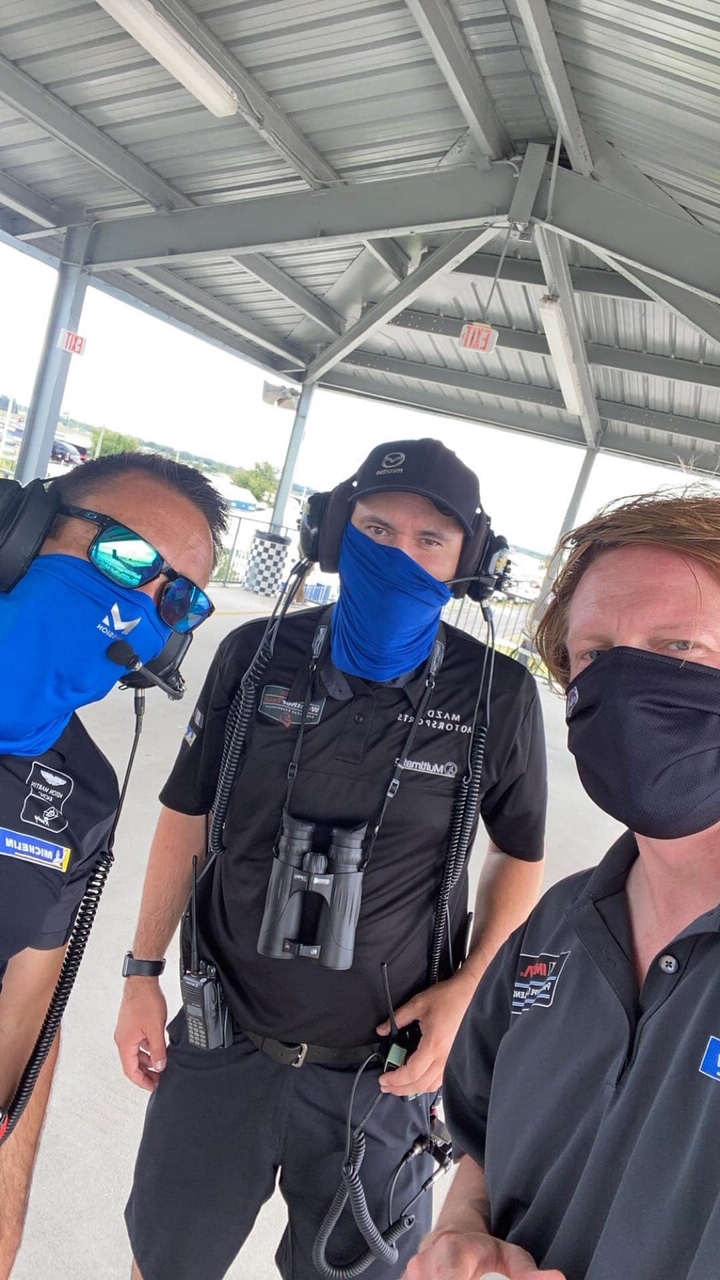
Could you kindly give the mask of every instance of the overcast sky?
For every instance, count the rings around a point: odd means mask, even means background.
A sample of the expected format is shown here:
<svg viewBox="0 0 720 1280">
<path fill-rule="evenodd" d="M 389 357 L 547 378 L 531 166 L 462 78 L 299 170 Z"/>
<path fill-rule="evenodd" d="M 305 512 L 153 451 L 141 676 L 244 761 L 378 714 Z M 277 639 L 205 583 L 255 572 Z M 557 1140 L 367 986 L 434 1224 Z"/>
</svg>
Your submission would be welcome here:
<svg viewBox="0 0 720 1280">
<path fill-rule="evenodd" d="M 84 355 L 73 358 L 62 408 L 76 418 L 243 467 L 265 459 L 282 464 L 292 423 L 292 412 L 265 405 L 260 397 L 266 375 L 249 364 L 91 287 L 87 293 L 79 332 L 88 340 Z M 582 450 L 509 432 L 320 390 L 314 398 L 296 473 L 297 482 L 316 488 L 330 487 L 353 472 L 372 446 L 384 440 L 436 435 L 457 452 L 480 476 L 482 500 L 496 528 L 513 544 L 544 552 L 552 548 L 582 461 Z M 0 392 L 29 403 L 56 275 L 54 269 L 0 242 Z M 599 455 L 579 515 L 584 519 L 610 498 L 655 489 L 682 479 L 675 470 Z"/>
</svg>

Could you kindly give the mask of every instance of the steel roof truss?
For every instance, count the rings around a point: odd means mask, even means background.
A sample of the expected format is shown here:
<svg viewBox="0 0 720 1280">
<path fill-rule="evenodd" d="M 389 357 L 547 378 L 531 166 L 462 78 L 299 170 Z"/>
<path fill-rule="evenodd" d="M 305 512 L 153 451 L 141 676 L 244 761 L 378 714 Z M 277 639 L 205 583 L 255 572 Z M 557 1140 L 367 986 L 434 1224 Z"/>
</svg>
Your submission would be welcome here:
<svg viewBox="0 0 720 1280">
<path fill-rule="evenodd" d="M 90 251 L 90 264 L 99 270 L 197 260 L 253 251 L 279 249 L 291 244 L 312 247 L 361 242 L 369 238 L 400 235 L 429 230 L 446 231 L 492 222 L 497 228 L 507 224 L 507 211 L 511 202 L 516 178 L 509 165 L 495 164 L 480 171 L 471 165 L 454 171 L 451 179 L 443 172 L 284 195 L 241 200 L 166 214 L 162 219 L 147 214 L 130 219 L 109 219 L 95 225 Z"/>
<path fill-rule="evenodd" d="M 450 271 L 453 265 L 497 233 L 494 227 L 480 229 L 476 227 L 459 233 L 444 245 L 427 256 L 421 265 L 404 281 L 399 284 L 377 303 L 367 309 L 358 321 L 343 335 L 319 354 L 308 367 L 306 376 L 307 382 L 315 382 L 329 369 L 358 347 L 364 338 L 386 323 L 412 300 L 431 279 L 444 272 Z"/>
<path fill-rule="evenodd" d="M 448 0 L 405 0 L 416 21 L 470 130 L 471 135 L 484 155 L 496 158 L 512 155 L 512 142 L 496 111 L 472 53 L 466 43 L 464 35 Z"/>
<path fill-rule="evenodd" d="M 593 163 L 590 149 L 580 118 L 553 26 L 544 0 L 516 0 L 519 13 L 554 115 L 562 135 L 573 169 L 587 177 L 592 173 Z"/>
</svg>

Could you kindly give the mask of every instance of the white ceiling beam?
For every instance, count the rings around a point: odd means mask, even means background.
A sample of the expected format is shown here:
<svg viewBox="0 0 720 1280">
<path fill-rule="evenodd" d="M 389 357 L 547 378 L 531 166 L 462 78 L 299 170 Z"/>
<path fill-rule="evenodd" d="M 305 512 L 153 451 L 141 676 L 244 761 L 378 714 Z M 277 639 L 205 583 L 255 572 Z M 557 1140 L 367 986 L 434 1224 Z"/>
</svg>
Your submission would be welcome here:
<svg viewBox="0 0 720 1280">
<path fill-rule="evenodd" d="M 594 251 L 598 249 L 623 263 L 698 294 L 713 303 L 720 301 L 720 234 L 612 189 L 602 183 L 559 168 L 556 173 L 552 207 L 549 211 L 549 181 L 543 181 L 536 201 L 533 219 L 562 235 L 575 240 Z"/>
<path fill-rule="evenodd" d="M 337 335 L 343 330 L 342 318 L 328 305 L 290 276 L 269 259 L 259 254 L 250 253 L 234 255 L 233 260 L 263 283 L 285 298 L 323 329 Z"/>
<path fill-rule="evenodd" d="M 161 219 L 146 214 L 130 219 L 109 219 L 95 225 L 88 262 L 97 269 L 135 265 L 170 263 L 297 245 L 313 247 L 335 244 L 359 244 L 368 238 L 409 234 L 413 232 L 451 230 L 491 223 L 500 227 L 507 224 L 507 211 L 512 200 L 516 179 L 510 165 L 492 164 L 480 170 L 471 166 L 453 171 L 452 178 L 441 172 L 321 190 L 230 202 L 167 214 Z"/>
<path fill-rule="evenodd" d="M 589 177 L 593 170 L 593 160 L 587 138 L 580 117 L 545 0 L 515 0 L 524 28 L 555 118 L 564 140 L 569 159 L 574 170 L 585 177 Z"/>
<path fill-rule="evenodd" d="M 549 295 L 559 299 L 566 330 L 569 338 L 577 384 L 580 392 L 580 419 L 588 445 L 595 449 L 602 430 L 590 374 L 586 351 L 575 307 L 574 294 L 564 247 L 559 238 L 546 228 L 535 227 L 535 235 Z"/>
<path fill-rule="evenodd" d="M 476 228 L 460 232 L 426 258 L 406 280 L 400 283 L 379 301 L 365 311 L 358 321 L 339 338 L 322 351 L 307 367 L 306 383 L 316 382 L 326 372 L 356 349 L 366 337 L 385 324 L 397 314 L 437 275 L 452 270 L 452 266 L 496 234 L 495 228 Z"/>
<path fill-rule="evenodd" d="M 191 312 L 167 295 L 159 299 L 156 285 L 152 290 L 146 287 L 141 280 L 119 273 L 110 273 L 105 277 L 94 280 L 91 286 L 121 301 L 139 306 L 143 312 L 193 336 L 200 336 L 218 348 L 239 356 L 266 372 L 282 373 L 283 377 L 293 377 L 286 372 L 287 361 L 275 356 L 259 347 L 252 346 L 226 325 L 208 315 Z"/>
<path fill-rule="evenodd" d="M 682 359 L 645 352 L 586 342 L 585 349 L 589 364 L 619 371 L 720 389 L 720 365 Z M 400 313 L 390 322 L 391 326 L 418 332 L 430 333 L 437 337 L 459 340 L 467 318 L 443 316 L 408 309 Z M 497 346 L 546 357 L 550 354 L 546 336 L 538 332 L 510 328 L 492 324 L 498 335 Z"/>
<path fill-rule="evenodd" d="M 475 394 L 524 402 L 545 408 L 565 412 L 561 393 L 550 388 L 380 355 L 365 351 L 354 351 L 338 369 L 344 374 L 348 370 L 362 369 L 371 370 L 412 383 L 420 382 Z M 662 412 L 621 402 L 598 399 L 597 404 L 601 418 L 672 435 L 720 444 L 720 423 Z M 579 426 L 575 429 L 554 415 L 544 421 L 551 427 L 550 433 L 562 438 L 569 426 L 571 436 L 580 443 L 588 444 Z M 336 385 L 336 370 L 332 370 L 321 381 L 322 386 Z M 485 410 L 485 405 L 475 405 L 473 416 L 480 417 Z"/>
<path fill-rule="evenodd" d="M 613 269 L 607 270 L 598 268 L 571 267 L 570 272 L 575 292 L 586 292 L 606 296 L 628 298 L 645 301 L 647 296 L 640 287 L 631 285 Z M 541 263 L 527 258 L 516 258 L 508 255 L 503 262 L 501 283 L 505 281 L 544 287 L 545 281 Z M 477 253 L 455 268 L 458 273 L 485 278 L 494 279 L 499 261 L 498 255 Z"/>
<path fill-rule="evenodd" d="M 240 116 L 314 189 L 343 182 L 341 175 L 329 164 L 253 76 L 224 44 L 183 0 L 153 0 L 153 6 L 203 60 L 224 79 L 237 96 Z M 409 260 L 398 244 L 368 244 L 371 251 L 396 279 L 402 279 L 407 272 Z"/>
<path fill-rule="evenodd" d="M 27 218 L 45 228 L 58 228 L 80 220 L 82 215 L 76 210 L 71 213 L 55 202 L 47 199 L 5 173 L 0 173 L 0 204 Z"/>
<path fill-rule="evenodd" d="M 0 55 L 0 98 L 121 185 L 134 192 L 157 210 L 177 210 L 197 207 L 192 200 L 174 187 L 143 162 L 139 160 L 26 74 Z M 276 266 L 257 256 L 240 264 L 331 332 L 339 331 L 328 310 L 312 293 L 296 283 Z M 42 221 L 49 227 L 65 225 L 66 214 L 57 207 L 57 217 L 47 220 L 55 206 L 36 197 L 36 221 Z M 8 185 L 8 194 L 28 198 Z"/>
<path fill-rule="evenodd" d="M 527 436 L 541 438 L 549 442 L 587 448 L 579 426 L 557 422 L 553 417 L 495 405 L 482 405 L 448 389 L 435 390 L 417 383 L 406 386 L 380 384 L 369 375 L 340 365 L 331 371 L 322 384 L 327 389 L 407 406 L 446 417 L 456 417 L 483 426 L 516 431 Z M 692 471 L 717 475 L 720 464 L 720 444 L 702 441 L 688 443 L 675 437 L 663 440 L 653 436 L 630 436 L 610 425 L 606 429 L 599 447 L 600 452 L 638 459 Z"/>
<path fill-rule="evenodd" d="M 339 175 L 323 158 L 259 84 L 209 28 L 183 0 L 153 0 L 153 7 L 204 61 L 221 76 L 237 96 L 239 114 L 275 151 L 283 156 L 294 171 L 298 173 L 314 188 L 335 182 Z"/>
<path fill-rule="evenodd" d="M 420 29 L 469 128 L 470 133 L 483 155 L 498 159 L 513 154 L 512 141 L 498 115 L 465 37 L 448 0 L 406 0 L 407 5 Z"/>
<path fill-rule="evenodd" d="M 212 296 L 202 289 L 183 279 L 175 273 L 163 268 L 156 267 L 134 270 L 132 274 L 172 298 L 217 321 L 262 348 L 289 361 L 297 368 L 304 368 L 306 358 L 296 349 L 280 340 L 261 325 L 238 312 L 235 308 Z"/>
<path fill-rule="evenodd" d="M 694 226 L 699 225 L 694 217 L 610 144 L 593 132 L 589 131 L 595 162 L 595 170 L 597 178 L 611 188 L 679 218 Z M 649 297 L 667 307 L 692 326 L 705 338 L 720 343 L 720 307 L 696 296 L 677 286 L 651 277 L 638 270 L 632 271 L 616 260 L 603 257 L 606 262 Z"/>
<path fill-rule="evenodd" d="M 509 165 L 491 162 L 486 170 L 466 167 L 411 177 L 242 201 L 168 213 L 161 220 L 144 214 L 132 219 L 108 219 L 97 225 L 91 245 L 89 264 L 100 268 L 173 262 L 275 248 L 289 244 L 356 243 L 371 237 L 458 229 L 494 220 L 497 226 L 507 225 L 516 180 Z M 532 221 L 650 274 L 695 293 L 716 304 L 720 299 L 720 234 L 560 168 L 553 173 L 547 164 L 533 208 Z M 555 183 L 551 209 L 549 203 L 551 183 Z"/>
<path fill-rule="evenodd" d="M 0 98 L 28 119 L 122 185 L 131 190 L 155 208 L 178 209 L 188 207 L 188 199 L 142 162 L 4 57 L 0 56 Z"/>
</svg>

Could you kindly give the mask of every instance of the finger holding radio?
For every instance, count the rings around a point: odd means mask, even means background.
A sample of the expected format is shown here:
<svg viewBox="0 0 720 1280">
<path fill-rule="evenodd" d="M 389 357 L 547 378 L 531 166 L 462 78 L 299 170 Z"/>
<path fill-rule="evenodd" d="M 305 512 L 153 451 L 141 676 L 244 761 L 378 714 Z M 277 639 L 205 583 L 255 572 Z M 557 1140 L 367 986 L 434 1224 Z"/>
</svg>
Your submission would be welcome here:
<svg viewBox="0 0 720 1280">
<path fill-rule="evenodd" d="M 435 1091 L 440 1087 L 445 1066 L 452 1044 L 471 997 L 475 985 L 462 980 L 462 971 L 455 978 L 439 983 L 415 996 L 396 1010 L 397 1027 L 406 1028 L 415 1021 L 420 1025 L 421 1037 L 418 1047 L 407 1055 L 406 1063 L 396 1070 L 383 1074 L 379 1080 L 381 1091 L 402 1096 Z M 388 1020 L 377 1027 L 378 1035 L 389 1035 L 390 1025 Z"/>
</svg>

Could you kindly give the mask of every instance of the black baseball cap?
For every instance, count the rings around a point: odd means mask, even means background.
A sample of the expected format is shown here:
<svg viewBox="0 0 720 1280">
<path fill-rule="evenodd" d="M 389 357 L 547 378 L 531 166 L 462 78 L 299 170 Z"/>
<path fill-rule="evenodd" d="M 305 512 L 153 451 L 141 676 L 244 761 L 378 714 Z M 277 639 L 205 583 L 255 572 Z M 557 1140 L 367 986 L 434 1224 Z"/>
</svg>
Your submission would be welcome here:
<svg viewBox="0 0 720 1280">
<path fill-rule="evenodd" d="M 355 475 L 356 487 L 352 495 L 352 501 L 369 494 L 387 492 L 410 492 L 426 497 L 443 513 L 453 516 L 462 526 L 466 534 L 472 534 L 474 517 L 480 506 L 479 483 L 476 474 L 439 440 L 427 438 L 382 443 L 372 451 Z"/>
</svg>

